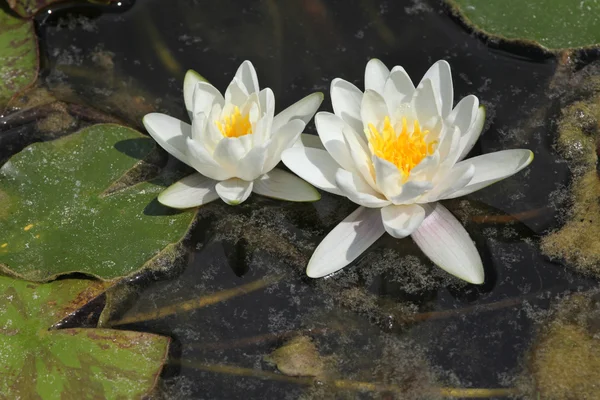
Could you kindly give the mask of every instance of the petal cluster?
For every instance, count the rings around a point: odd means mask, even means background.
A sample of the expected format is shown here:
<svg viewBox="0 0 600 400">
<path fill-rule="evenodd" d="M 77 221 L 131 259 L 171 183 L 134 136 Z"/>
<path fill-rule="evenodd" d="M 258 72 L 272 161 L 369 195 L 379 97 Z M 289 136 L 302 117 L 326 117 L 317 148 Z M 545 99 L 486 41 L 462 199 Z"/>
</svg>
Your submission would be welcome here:
<svg viewBox="0 0 600 400">
<path fill-rule="evenodd" d="M 293 172 L 322 190 L 345 196 L 362 207 L 340 224 L 318 247 L 307 268 L 308 276 L 323 276 L 344 267 L 386 231 L 397 239 L 411 235 L 424 252 L 438 265 L 447 271 L 469 282 L 480 283 L 484 280 L 481 260 L 468 234 L 456 219 L 437 201 L 466 195 L 514 174 L 527 166 L 533 160 L 533 152 L 523 149 L 507 150 L 463 160 L 475 144 L 484 126 L 485 112 L 474 95 L 467 96 L 453 106 L 453 87 L 450 66 L 446 61 L 439 61 L 432 66 L 416 86 L 402 67 L 396 66 L 390 71 L 380 60 L 371 60 L 366 67 L 364 92 L 345 80 L 335 78 L 331 85 L 331 97 L 334 113 L 320 112 L 314 118 L 324 149 L 296 147 L 283 152 L 283 161 Z"/>
<path fill-rule="evenodd" d="M 275 168 L 281 159 L 282 152 L 297 143 L 303 130 L 321 104 L 323 97 L 319 92 L 308 96 L 276 115 L 274 93 L 268 88 L 260 90 L 256 72 L 249 60 L 241 64 L 223 95 L 213 86 L 192 70 L 187 73 L 184 82 L 184 100 L 192 125 L 164 114 L 152 113 L 145 116 L 143 122 L 150 135 L 167 151 L 175 157 L 195 169 L 198 173 L 185 178 L 167 189 L 159 197 L 160 203 L 177 208 L 186 208 L 201 205 L 219 198 L 232 205 L 245 201 L 252 192 L 293 201 L 318 201 L 318 193 L 306 183 L 291 174 Z"/>
</svg>

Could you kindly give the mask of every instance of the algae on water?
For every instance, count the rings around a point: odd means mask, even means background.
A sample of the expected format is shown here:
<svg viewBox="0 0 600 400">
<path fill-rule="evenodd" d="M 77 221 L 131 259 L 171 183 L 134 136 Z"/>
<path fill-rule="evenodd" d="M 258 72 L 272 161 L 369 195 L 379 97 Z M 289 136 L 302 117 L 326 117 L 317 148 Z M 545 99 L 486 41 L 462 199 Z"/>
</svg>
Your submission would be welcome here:
<svg viewBox="0 0 600 400">
<path fill-rule="evenodd" d="M 591 68 L 576 74 L 572 80 L 576 85 L 574 92 L 582 94 L 584 98 L 573 102 L 564 107 L 558 125 L 557 149 L 568 162 L 574 177 L 570 187 L 571 207 L 563 226 L 559 229 L 550 233 L 541 240 L 541 250 L 551 258 L 563 260 L 582 273 L 600 276 L 600 205 L 600 177 L 597 170 L 599 137 L 598 132 L 600 116 L 600 88 L 598 84 L 598 68 Z"/>
<path fill-rule="evenodd" d="M 538 394 L 539 398 L 544 400 L 597 399 L 600 391 L 600 292 L 591 294 L 575 294 L 562 301 L 558 306 L 553 320 L 541 330 L 539 338 L 532 351 L 530 362 L 531 375 L 535 386 L 532 390 Z"/>
</svg>

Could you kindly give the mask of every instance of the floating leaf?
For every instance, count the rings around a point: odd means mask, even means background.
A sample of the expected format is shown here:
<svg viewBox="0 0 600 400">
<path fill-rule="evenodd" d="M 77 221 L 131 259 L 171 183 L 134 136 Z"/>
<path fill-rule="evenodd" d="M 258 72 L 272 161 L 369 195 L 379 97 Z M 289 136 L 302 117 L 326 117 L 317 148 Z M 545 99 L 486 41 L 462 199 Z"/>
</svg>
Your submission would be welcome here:
<svg viewBox="0 0 600 400">
<path fill-rule="evenodd" d="M 0 110 L 4 108 L 10 99 L 17 93 L 21 91 L 33 83 L 37 79 L 38 63 L 38 58 L 37 41 L 32 21 L 24 21 L 9 14 L 0 7 Z"/>
<path fill-rule="evenodd" d="M 0 376 L 0 391 L 2 398 L 20 399 L 43 399 L 140 398 L 152 391 L 167 354 L 169 338 L 146 333 L 101 329 L 72 328 L 68 329 L 48 329 L 104 292 L 110 284 L 105 282 L 93 282 L 86 280 L 65 279 L 44 284 L 38 284 L 6 277 L 0 277 L 0 343 L 2 363 L 2 372 Z"/>
<path fill-rule="evenodd" d="M 575 1 L 549 0 L 447 0 L 454 9 L 469 23 L 480 29 L 485 33 L 498 36 L 502 38 L 536 42 L 549 49 L 575 48 L 593 46 L 600 43 L 600 25 L 597 18 L 600 13 L 600 2 L 593 0 Z"/>
<path fill-rule="evenodd" d="M 39 11 L 44 8 L 53 4 L 68 1 L 66 0 L 8 0 L 8 3 L 11 8 L 22 17 L 27 18 L 31 17 Z M 97 3 L 109 3 L 117 0 L 98 0 L 90 2 Z"/>
<path fill-rule="evenodd" d="M 155 198 L 165 187 L 155 180 L 132 185 L 128 182 L 143 180 L 143 169 L 132 167 L 156 148 L 151 139 L 131 129 L 111 124 L 100 124 L 54 141 L 33 144 L 11 158 L 0 170 L 0 267 L 9 273 L 31 280 L 47 280 L 57 275 L 77 271 L 108 280 L 129 275 L 143 268 L 153 267 L 159 259 L 175 256 L 175 243 L 180 241 L 187 231 L 193 217 L 191 212 L 175 212 L 160 205 Z"/>
</svg>

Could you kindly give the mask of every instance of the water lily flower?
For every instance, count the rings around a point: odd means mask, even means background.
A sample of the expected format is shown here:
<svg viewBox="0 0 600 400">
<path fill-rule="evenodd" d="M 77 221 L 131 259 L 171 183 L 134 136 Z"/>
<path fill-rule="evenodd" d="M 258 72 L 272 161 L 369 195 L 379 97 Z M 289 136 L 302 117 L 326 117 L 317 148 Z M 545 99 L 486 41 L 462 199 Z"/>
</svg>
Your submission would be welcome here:
<svg viewBox="0 0 600 400">
<path fill-rule="evenodd" d="M 426 73 L 416 88 L 404 69 L 398 65 L 390 71 L 381 61 L 374 59 L 367 64 L 365 75 L 365 93 L 343 79 L 333 79 L 331 86 L 331 97 L 334 113 L 319 112 L 314 119 L 324 148 L 298 147 L 284 151 L 282 160 L 290 170 L 322 190 L 346 197 L 360 206 L 329 233 L 316 249 L 307 266 L 307 275 L 316 278 L 330 274 L 348 265 L 386 232 L 396 238 L 411 237 L 424 253 L 437 265 L 451 274 L 468 282 L 479 284 L 484 281 L 482 261 L 469 235 L 461 224 L 439 201 L 464 196 L 513 175 L 531 163 L 534 153 L 525 149 L 504 150 L 463 160 L 475 144 L 483 128 L 486 112 L 474 95 L 463 98 L 453 109 L 453 87 L 450 66 L 446 61 L 438 61 Z"/>
<path fill-rule="evenodd" d="M 320 93 L 314 93 L 302 99 L 276 115 L 274 94 L 270 88 L 259 90 L 257 75 L 251 62 L 245 61 L 241 65 L 223 95 L 194 71 L 187 71 L 184 82 L 184 99 L 192 125 L 164 114 L 154 113 L 145 115 L 143 119 L 144 126 L 157 143 L 173 156 L 195 169 L 197 172 L 180 180 L 161 193 L 158 198 L 159 203 L 175 208 L 188 208 L 203 205 L 219 198 L 231 205 L 241 204 L 253 192 L 269 197 L 292 201 L 315 201 L 321 198 L 317 190 L 301 179 L 283 170 L 274 167 L 280 162 L 282 151 L 298 143 L 303 130 L 321 104 L 324 96 Z"/>
</svg>

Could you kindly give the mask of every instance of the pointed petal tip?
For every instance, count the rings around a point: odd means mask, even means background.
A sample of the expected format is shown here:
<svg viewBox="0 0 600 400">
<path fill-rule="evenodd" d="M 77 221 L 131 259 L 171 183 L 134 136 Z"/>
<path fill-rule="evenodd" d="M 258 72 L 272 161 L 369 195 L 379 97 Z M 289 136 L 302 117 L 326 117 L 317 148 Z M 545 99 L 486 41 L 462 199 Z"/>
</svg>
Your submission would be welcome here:
<svg viewBox="0 0 600 400">
<path fill-rule="evenodd" d="M 533 151 L 529 150 L 529 157 L 527 162 L 526 165 L 527 167 L 534 159 L 534 155 Z"/>
<path fill-rule="evenodd" d="M 468 283 L 473 284 L 480 285 L 484 283 L 485 277 L 483 266 L 481 259 L 478 256 L 478 260 L 470 260 L 474 262 L 469 268 L 465 268 L 458 270 L 455 266 L 453 267 L 449 265 L 445 266 L 443 263 L 435 264 L 444 270 L 448 273 Z"/>
<path fill-rule="evenodd" d="M 185 207 L 170 201 L 168 201 L 172 199 L 171 197 L 164 193 L 168 190 L 164 190 L 158 195 L 157 200 L 161 205 L 171 208 L 175 209 L 184 210 L 196 207 L 198 206 L 191 206 L 189 207 L 185 206 Z"/>
<path fill-rule="evenodd" d="M 152 112 L 154 113 L 149 113 L 144 115 L 142 119 L 142 121 L 145 125 L 145 123 L 153 118 L 159 118 L 159 116 L 163 115 L 167 115 L 162 113 Z"/>
<path fill-rule="evenodd" d="M 191 69 L 187 70 L 184 78 L 184 82 L 197 81 L 209 82 L 207 80 L 207 79 L 197 72 L 194 70 Z"/>
<path fill-rule="evenodd" d="M 309 264 L 306 269 L 306 275 L 309 277 L 314 279 L 321 278 L 327 275 L 328 274 L 323 274 L 323 271 L 313 265 L 315 264 Z"/>
<path fill-rule="evenodd" d="M 449 70 L 451 66 L 450 66 L 449 62 L 444 59 L 439 59 L 441 60 L 436 61 L 433 65 L 439 64 L 437 65 L 442 65 L 448 68 Z"/>
<path fill-rule="evenodd" d="M 471 277 L 471 279 L 464 279 L 468 282 L 472 284 L 476 284 L 479 285 L 483 284 L 485 279 L 484 274 L 482 269 L 481 274 Z"/>
<path fill-rule="evenodd" d="M 317 189 L 297 176 L 277 168 L 275 168 L 253 182 L 253 192 L 266 197 L 292 202 L 314 202 L 320 200 L 321 195 Z"/>
</svg>

